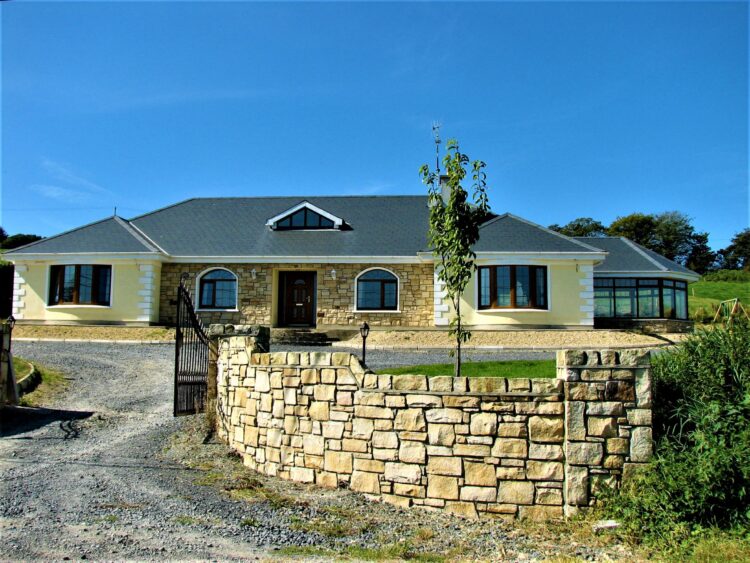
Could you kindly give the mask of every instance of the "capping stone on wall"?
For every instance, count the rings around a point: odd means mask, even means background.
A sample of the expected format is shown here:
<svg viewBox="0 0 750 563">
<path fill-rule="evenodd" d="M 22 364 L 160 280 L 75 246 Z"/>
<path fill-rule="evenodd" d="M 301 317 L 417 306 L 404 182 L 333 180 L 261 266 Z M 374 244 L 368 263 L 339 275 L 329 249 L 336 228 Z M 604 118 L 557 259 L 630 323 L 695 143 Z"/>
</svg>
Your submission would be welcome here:
<svg viewBox="0 0 750 563">
<path fill-rule="evenodd" d="M 326 487 L 344 486 L 403 507 L 427 506 L 471 517 L 484 514 L 539 518 L 559 517 L 589 505 L 596 488 L 605 482 L 616 482 L 630 469 L 651 455 L 651 395 L 647 351 L 565 351 L 558 354 L 558 379 L 463 378 L 373 374 L 352 354 L 306 352 L 254 353 L 254 338 L 245 336 L 220 337 L 217 404 L 220 436 L 242 455 L 245 465 L 265 474 Z"/>
</svg>

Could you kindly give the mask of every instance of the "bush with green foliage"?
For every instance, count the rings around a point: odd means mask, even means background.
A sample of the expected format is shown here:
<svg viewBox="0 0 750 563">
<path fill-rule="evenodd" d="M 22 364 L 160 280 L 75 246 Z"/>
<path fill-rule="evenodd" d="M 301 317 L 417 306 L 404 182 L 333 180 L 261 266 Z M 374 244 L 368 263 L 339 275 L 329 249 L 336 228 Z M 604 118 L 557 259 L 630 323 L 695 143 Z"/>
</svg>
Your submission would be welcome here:
<svg viewBox="0 0 750 563">
<path fill-rule="evenodd" d="M 709 273 L 702 276 L 701 281 L 709 281 L 716 282 L 720 281 L 741 282 L 750 282 L 750 271 L 738 270 L 731 270 L 724 269 Z"/>
<path fill-rule="evenodd" d="M 649 542 L 675 544 L 708 527 L 730 528 L 747 525 L 750 518 L 750 326 L 743 322 L 732 329 L 719 328 L 701 332 L 689 338 L 673 350 L 655 357 L 653 361 L 655 455 L 646 468 L 624 483 L 621 489 L 604 493 L 603 510 L 611 517 L 621 520 L 626 531 L 632 538 Z"/>
</svg>

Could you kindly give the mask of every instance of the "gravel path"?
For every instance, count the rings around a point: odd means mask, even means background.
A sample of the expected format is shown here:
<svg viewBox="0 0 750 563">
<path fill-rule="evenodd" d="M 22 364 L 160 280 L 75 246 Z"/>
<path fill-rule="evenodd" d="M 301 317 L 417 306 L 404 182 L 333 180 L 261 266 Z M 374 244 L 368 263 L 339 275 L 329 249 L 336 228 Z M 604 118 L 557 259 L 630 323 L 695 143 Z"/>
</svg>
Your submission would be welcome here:
<svg viewBox="0 0 750 563">
<path fill-rule="evenodd" d="M 367 547 L 402 541 L 416 530 L 436 530 L 424 549 L 439 553 L 457 552 L 466 557 L 478 556 L 509 560 L 539 560 L 562 552 L 590 560 L 624 555 L 622 548 L 571 546 L 570 539 L 532 537 L 504 522 L 468 521 L 444 514 L 421 511 L 404 512 L 388 505 L 376 504 L 346 490 L 327 491 L 260 476 L 256 480 L 275 492 L 276 499 L 246 502 L 205 481 L 211 474 L 207 468 L 193 469 L 171 454 L 177 436 L 192 443 L 188 448 L 200 452 L 201 463 L 219 460 L 210 467 L 250 473 L 220 444 L 203 446 L 195 431 L 196 417 L 171 417 L 173 347 L 165 345 L 135 345 L 52 343 L 14 343 L 14 353 L 60 370 L 72 380 L 69 390 L 51 409 L 8 409 L 0 417 L 0 559 L 147 559 L 214 560 L 265 559 L 282 546 L 313 546 L 339 550 L 352 545 Z M 367 524 L 353 536 L 326 535 L 317 528 L 359 519 Z M 375 367 L 415 358 L 373 352 L 370 363 Z M 428 358 L 445 361 L 440 354 Z M 294 499 L 288 503 L 279 503 L 278 499 Z"/>
</svg>

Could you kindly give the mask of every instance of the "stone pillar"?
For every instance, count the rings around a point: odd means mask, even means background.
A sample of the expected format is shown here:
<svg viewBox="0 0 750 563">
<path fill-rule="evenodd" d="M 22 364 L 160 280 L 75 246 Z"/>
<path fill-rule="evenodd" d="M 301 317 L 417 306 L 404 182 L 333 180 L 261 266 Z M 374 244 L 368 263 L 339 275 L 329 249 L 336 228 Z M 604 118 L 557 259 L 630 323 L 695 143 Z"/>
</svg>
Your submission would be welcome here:
<svg viewBox="0 0 750 563">
<path fill-rule="evenodd" d="M 216 423 L 220 423 L 225 419 L 222 415 L 222 409 L 226 408 L 226 401 L 222 401 L 217 395 L 218 380 L 225 375 L 221 365 L 221 356 L 222 348 L 229 348 L 232 339 L 234 348 L 244 349 L 247 354 L 268 352 L 270 348 L 270 327 L 257 325 L 211 324 L 208 329 L 208 334 L 210 341 L 208 377 L 207 384 L 207 408 L 215 409 L 218 415 Z M 227 429 L 217 428 L 221 437 Z M 247 358 L 245 364 L 249 364 L 249 358 Z"/>
<path fill-rule="evenodd" d="M 652 453 L 650 351 L 645 349 L 592 351 L 562 350 L 557 352 L 557 379 L 564 381 L 565 417 L 565 439 L 564 446 L 565 468 L 564 499 L 566 516 L 592 504 L 594 494 L 603 486 L 617 486 L 630 470 L 648 461 Z"/>
</svg>

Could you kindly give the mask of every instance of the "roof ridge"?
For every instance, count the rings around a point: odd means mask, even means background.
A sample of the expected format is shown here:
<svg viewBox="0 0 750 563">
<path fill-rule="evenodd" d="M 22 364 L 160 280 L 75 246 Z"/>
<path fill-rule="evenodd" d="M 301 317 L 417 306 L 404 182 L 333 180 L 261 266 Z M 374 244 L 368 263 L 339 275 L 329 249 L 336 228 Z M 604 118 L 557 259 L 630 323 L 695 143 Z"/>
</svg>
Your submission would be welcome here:
<svg viewBox="0 0 750 563">
<path fill-rule="evenodd" d="M 625 237 L 621 236 L 620 239 L 657 267 L 661 271 L 666 272 L 671 271 L 656 260 L 646 252 L 645 253 L 645 249 L 638 244 Z"/>
<path fill-rule="evenodd" d="M 162 207 L 157 209 L 137 216 L 127 220 L 129 222 L 131 222 L 157 213 L 195 200 L 200 199 L 209 199 L 207 198 L 197 198 L 193 197 L 171 204 Z"/>
<path fill-rule="evenodd" d="M 166 253 L 144 233 L 126 220 L 118 216 L 114 216 L 114 219 L 132 236 L 152 252 L 159 252 Z"/>
<path fill-rule="evenodd" d="M 114 220 L 116 216 L 115 215 L 91 222 L 81 226 L 47 237 L 41 239 L 13 249 L 6 251 L 5 255 L 11 254 L 38 244 L 52 240 L 69 234 L 107 221 Z"/>
</svg>

